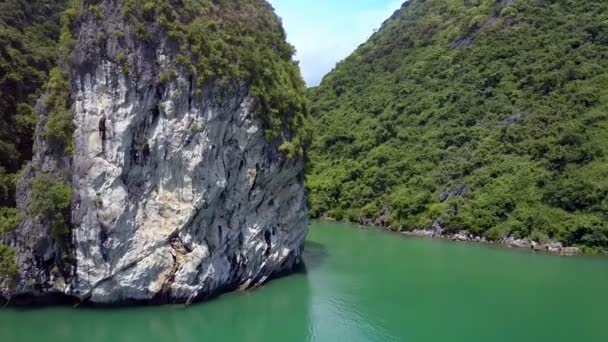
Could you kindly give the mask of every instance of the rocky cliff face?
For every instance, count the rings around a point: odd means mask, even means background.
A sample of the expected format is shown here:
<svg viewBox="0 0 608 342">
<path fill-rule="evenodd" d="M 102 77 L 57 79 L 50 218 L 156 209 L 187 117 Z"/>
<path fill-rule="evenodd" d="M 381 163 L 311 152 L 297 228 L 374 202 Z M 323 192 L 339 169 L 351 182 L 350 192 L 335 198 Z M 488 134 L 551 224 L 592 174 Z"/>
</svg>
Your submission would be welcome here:
<svg viewBox="0 0 608 342">
<path fill-rule="evenodd" d="M 27 218 L 4 241 L 16 251 L 19 275 L 13 279 L 5 279 L 1 291 L 5 297 L 18 301 L 25 299 L 47 300 L 57 297 L 74 297 L 81 301 L 108 304 L 131 302 L 191 302 L 228 290 L 257 286 L 276 274 L 290 270 L 299 262 L 307 227 L 306 196 L 302 181 L 303 157 L 288 158 L 278 150 L 282 139 L 267 140 L 256 97 L 248 82 L 235 80 L 227 87 L 210 82 L 198 87 L 191 72 L 175 67 L 176 49 L 159 25 L 150 24 L 149 31 L 156 37 L 153 41 L 137 39 L 135 30 L 125 20 L 118 1 L 102 1 L 103 22 L 90 12 L 80 15 L 75 30 L 76 43 L 69 66 L 71 107 L 74 127 L 72 155 L 56 148 L 45 135 L 47 113 L 44 100 L 39 103 L 40 120 L 37 131 L 34 160 L 23 176 L 18 189 L 19 205 Z M 73 194 L 70 215 L 71 231 L 64 242 L 51 237 L 49 223 L 30 212 L 30 180 L 40 173 L 71 184 Z M 110 37 L 106 33 L 124 31 L 120 36 Z"/>
</svg>

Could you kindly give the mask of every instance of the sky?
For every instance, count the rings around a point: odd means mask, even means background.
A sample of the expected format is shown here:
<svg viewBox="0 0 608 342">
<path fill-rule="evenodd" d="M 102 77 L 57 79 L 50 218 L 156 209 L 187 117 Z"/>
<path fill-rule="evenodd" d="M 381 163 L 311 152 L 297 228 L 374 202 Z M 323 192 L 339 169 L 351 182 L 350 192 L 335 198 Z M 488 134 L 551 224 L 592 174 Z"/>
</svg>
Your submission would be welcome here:
<svg viewBox="0 0 608 342">
<path fill-rule="evenodd" d="M 324 75 L 333 69 L 336 63 L 347 57 L 361 44 L 396 10 L 400 7 L 404 0 L 269 0 L 278 15 L 282 18 L 288 41 L 296 47 L 297 53 L 295 59 L 299 61 L 303 76 L 308 86 L 317 86 Z"/>
</svg>

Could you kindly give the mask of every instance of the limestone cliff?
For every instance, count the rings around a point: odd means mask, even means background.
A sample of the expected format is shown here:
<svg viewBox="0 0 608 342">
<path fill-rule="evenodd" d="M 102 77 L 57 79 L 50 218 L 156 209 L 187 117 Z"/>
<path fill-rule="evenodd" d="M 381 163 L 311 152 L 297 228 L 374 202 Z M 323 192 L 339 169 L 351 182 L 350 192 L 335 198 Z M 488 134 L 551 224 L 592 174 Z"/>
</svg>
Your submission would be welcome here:
<svg viewBox="0 0 608 342">
<path fill-rule="evenodd" d="M 257 286 L 272 276 L 290 270 L 299 262 L 307 229 L 306 196 L 301 175 L 305 163 L 301 152 L 286 156 L 281 146 L 297 134 L 288 124 L 271 124 L 254 75 L 202 78 L 203 71 L 195 61 L 193 67 L 178 59 L 200 60 L 200 53 L 196 55 L 168 37 L 167 28 L 157 17 L 140 21 L 128 17 L 126 7 L 131 1 L 84 1 L 75 18 L 73 29 L 74 44 L 65 67 L 69 77 L 69 109 L 72 114 L 73 134 L 70 147 L 65 149 L 48 137 L 49 100 L 41 99 L 33 162 L 24 173 L 18 188 L 18 202 L 25 219 L 17 229 L 5 237 L 5 244 L 15 250 L 19 275 L 2 281 L 1 294 L 16 303 L 71 298 L 86 302 L 109 304 L 136 302 L 192 302 L 229 290 Z M 72 194 L 70 209 L 65 216 L 69 232 L 64 237 L 53 235 L 54 222 L 32 210 L 32 179 L 41 176 L 70 185 Z M 263 25 L 280 25 L 270 6 L 263 1 L 245 1 L 262 13 Z M 297 71 L 296 65 L 282 54 L 279 61 Z M 280 122 L 285 122 L 293 112 L 277 113 Z"/>
</svg>

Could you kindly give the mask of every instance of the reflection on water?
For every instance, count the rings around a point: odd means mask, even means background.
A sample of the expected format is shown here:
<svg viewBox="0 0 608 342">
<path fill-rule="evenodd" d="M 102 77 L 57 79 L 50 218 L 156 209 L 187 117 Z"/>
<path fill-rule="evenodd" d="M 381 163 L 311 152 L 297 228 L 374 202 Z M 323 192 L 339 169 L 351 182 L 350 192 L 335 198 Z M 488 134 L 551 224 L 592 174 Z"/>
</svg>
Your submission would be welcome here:
<svg viewBox="0 0 608 342">
<path fill-rule="evenodd" d="M 311 341 L 347 341 L 351 342 L 366 341 L 400 341 L 376 321 L 377 317 L 370 317 L 364 309 L 365 298 L 359 298 L 357 289 L 361 284 L 357 282 L 358 274 L 345 273 L 336 268 L 334 264 L 324 265 L 325 262 L 335 262 L 338 255 L 330 255 L 331 251 L 324 244 L 312 241 L 307 241 L 304 256 L 305 264 L 311 268 L 310 279 L 313 294 L 312 299 L 312 336 Z M 348 263 L 355 262 L 360 256 L 352 255 L 343 260 Z"/>
<path fill-rule="evenodd" d="M 306 241 L 304 250 L 303 255 L 304 265 L 306 272 L 313 271 L 321 266 L 325 260 L 328 256 L 327 247 L 320 243 L 312 241 Z"/>
</svg>

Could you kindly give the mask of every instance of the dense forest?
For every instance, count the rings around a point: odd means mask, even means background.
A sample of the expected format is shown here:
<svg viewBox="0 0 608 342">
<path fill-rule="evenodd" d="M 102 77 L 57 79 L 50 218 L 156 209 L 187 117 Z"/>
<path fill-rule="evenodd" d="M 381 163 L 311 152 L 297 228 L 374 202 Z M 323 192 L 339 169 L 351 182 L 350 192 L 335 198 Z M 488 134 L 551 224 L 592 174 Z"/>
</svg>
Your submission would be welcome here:
<svg viewBox="0 0 608 342">
<path fill-rule="evenodd" d="M 508 236 L 530 238 L 540 242 L 557 240 L 569 245 L 582 245 L 592 252 L 608 248 L 608 75 L 608 2 L 587 0 L 413 0 L 406 3 L 364 44 L 326 76 L 320 86 L 309 91 L 316 124 L 308 180 L 312 216 L 381 224 L 396 230 L 426 229 L 436 222 L 450 231 L 466 230 L 489 239 L 499 239 Z"/>
<path fill-rule="evenodd" d="M 32 153 L 33 135 L 37 120 L 34 107 L 48 78 L 48 72 L 55 64 L 57 56 L 57 41 L 59 37 L 61 14 L 67 5 L 68 0 L 5 0 L 0 3 L 0 235 L 16 226 L 21 218 L 15 208 L 15 184 L 19 173 L 25 162 L 31 159 Z M 14 264 L 10 262 L 12 251 L 0 244 L 0 273 L 12 273 Z"/>
<path fill-rule="evenodd" d="M 0 165 L 0 206 L 11 206 L 14 202 L 14 174 L 19 171 L 25 160 L 31 159 L 32 149 L 32 139 L 36 121 L 34 109 L 35 103 L 48 77 L 48 72 L 55 62 L 56 56 L 56 43 L 59 33 L 59 17 L 67 1 L 63 0 L 37 0 L 31 1 L 10 0 L 0 3 L 0 95 Z"/>
</svg>

